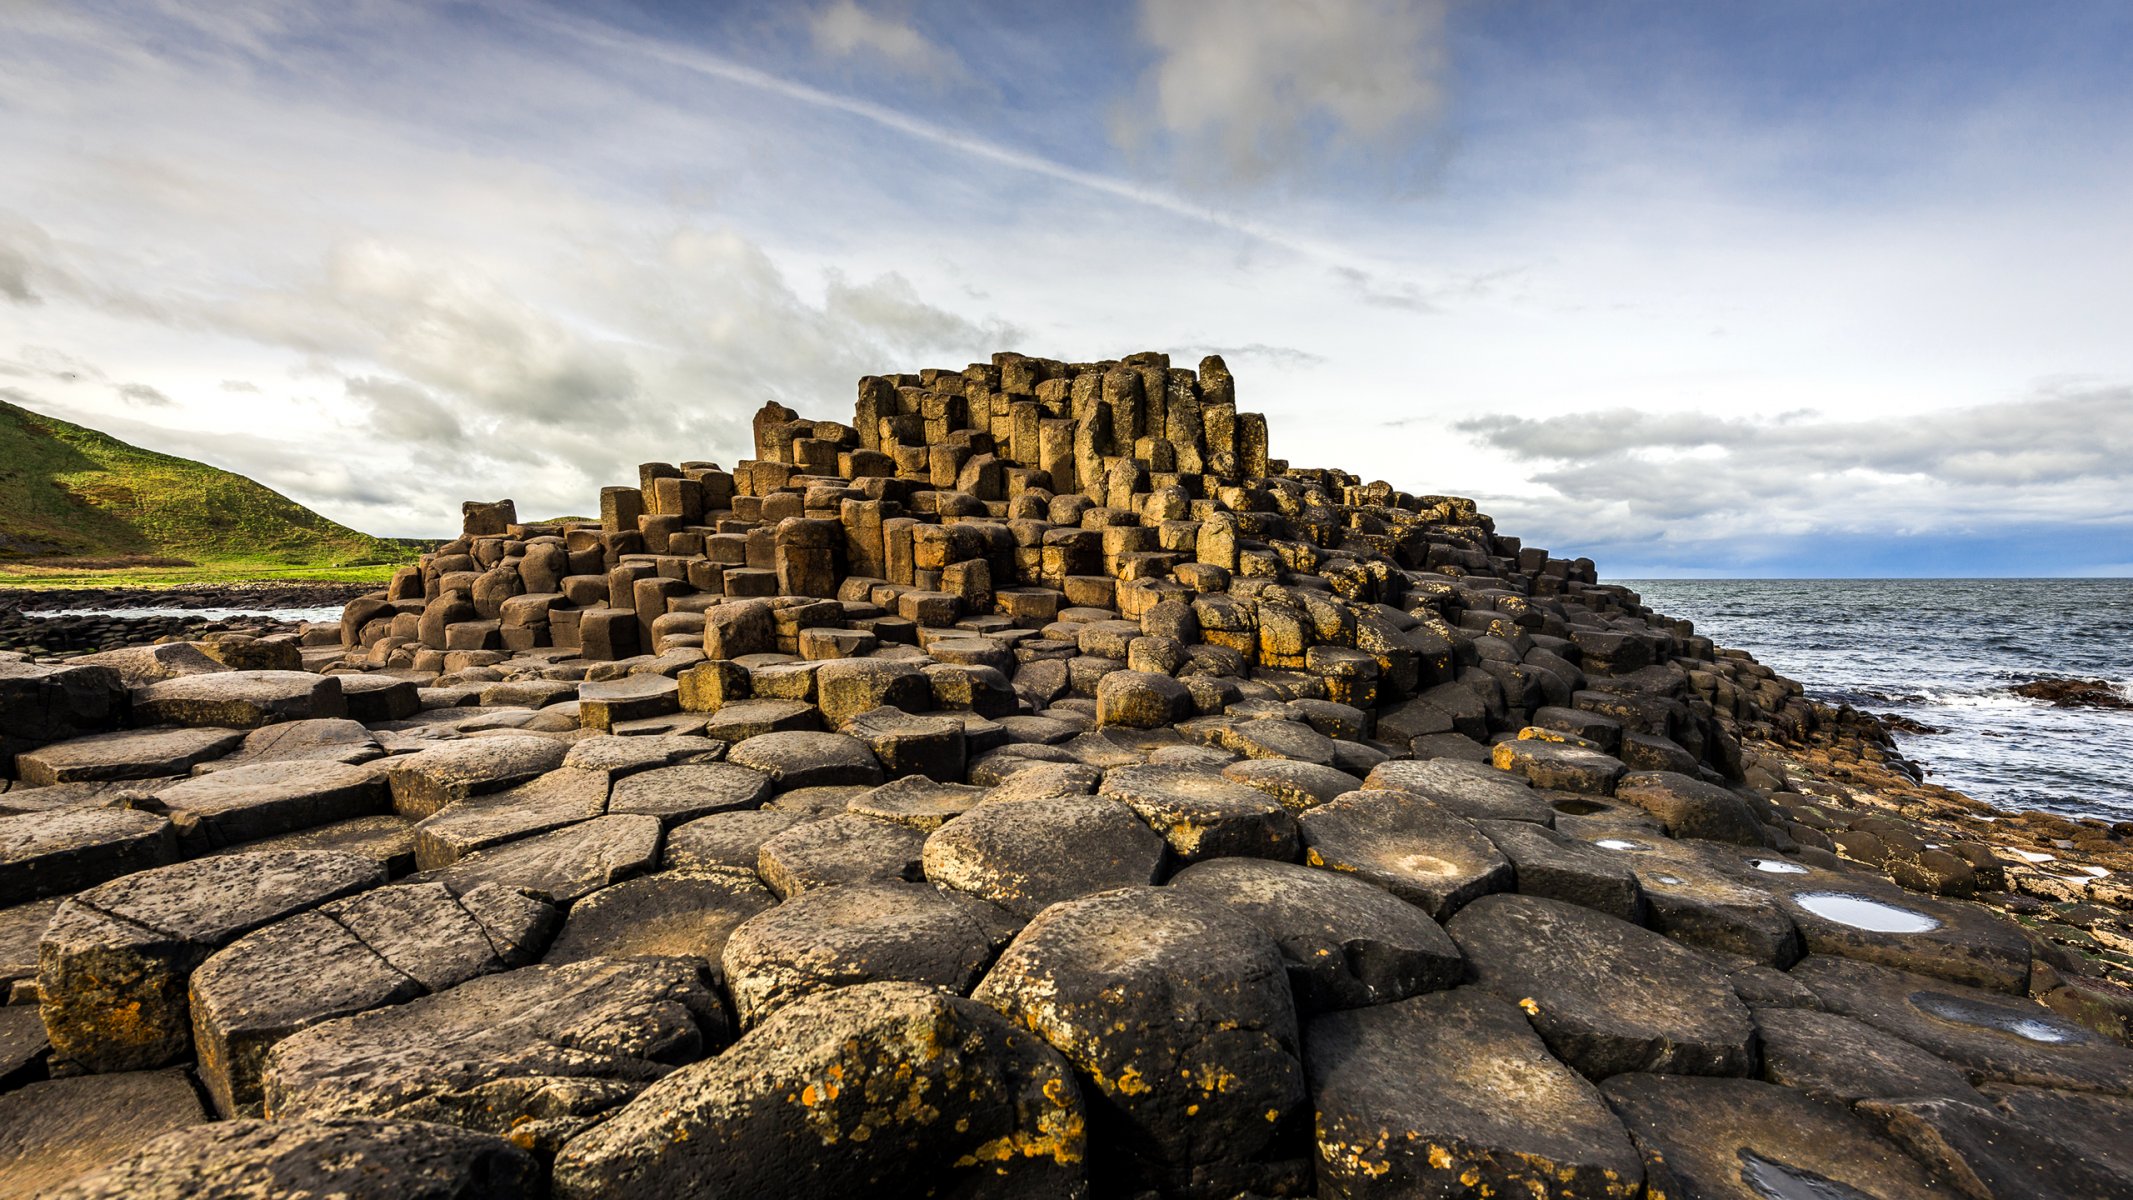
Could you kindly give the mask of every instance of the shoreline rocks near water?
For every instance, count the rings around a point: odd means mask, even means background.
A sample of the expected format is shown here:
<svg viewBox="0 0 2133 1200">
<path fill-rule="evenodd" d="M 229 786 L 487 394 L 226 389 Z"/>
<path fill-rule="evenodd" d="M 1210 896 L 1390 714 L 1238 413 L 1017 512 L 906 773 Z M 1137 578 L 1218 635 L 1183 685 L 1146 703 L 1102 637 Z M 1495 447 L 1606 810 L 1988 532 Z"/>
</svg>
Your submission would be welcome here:
<svg viewBox="0 0 2133 1200">
<path fill-rule="evenodd" d="M 324 1189 L 351 1196 L 1648 1196 L 2095 1197 L 2123 1187 L 2133 1112 L 2132 829 L 1997 811 L 1926 782 L 1871 715 L 1810 703 L 1797 686 L 1566 560 L 1503 535 L 1471 503 L 1280 462 L 1218 357 L 1184 371 L 1157 354 L 1082 365 L 1005 354 L 971 368 L 862 379 L 850 425 L 764 407 L 750 460 L 644 465 L 636 486 L 605 489 L 599 522 L 521 525 L 508 502 L 467 504 L 463 535 L 346 606 L 339 625 L 130 647 L 49 664 L 0 659 L 0 986 L 0 1195 L 193 1196 Z"/>
<path fill-rule="evenodd" d="M 2010 689 L 2015 695 L 2046 702 L 2056 707 L 2068 707 L 2114 709 L 2133 709 L 2133 701 L 2122 688 L 2105 680 L 2067 679 L 2046 679 L 2014 686 Z"/>
<path fill-rule="evenodd" d="M 367 591 L 366 585 L 260 583 L 158 588 L 0 589 L 0 653 L 16 653 L 36 661 L 59 661 L 79 655 L 168 640 L 201 640 L 229 634 L 257 637 L 297 632 L 297 623 L 259 616 L 211 617 L 182 613 L 129 617 L 111 615 L 110 609 L 278 609 L 334 607 Z M 63 616 L 54 613 L 92 610 Z"/>
</svg>

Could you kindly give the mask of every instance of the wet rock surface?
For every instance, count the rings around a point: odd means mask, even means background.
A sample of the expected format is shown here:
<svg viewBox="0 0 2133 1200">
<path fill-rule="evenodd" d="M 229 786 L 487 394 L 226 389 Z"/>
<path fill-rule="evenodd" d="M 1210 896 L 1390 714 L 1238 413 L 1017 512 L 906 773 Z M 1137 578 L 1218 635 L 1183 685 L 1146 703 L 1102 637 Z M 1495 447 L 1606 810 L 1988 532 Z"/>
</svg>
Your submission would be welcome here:
<svg viewBox="0 0 2133 1200">
<path fill-rule="evenodd" d="M 1191 371 L 1155 354 L 1081 365 L 1005 354 L 986 364 L 862 380 L 850 425 L 765 406 L 748 460 L 651 464 L 601 498 L 600 521 L 523 524 L 508 502 L 470 502 L 462 535 L 347 602 L 337 623 L 137 646 L 100 618 L 81 629 L 100 654 L 57 663 L 0 656 L 0 988 L 0 1190 L 68 1186 L 85 1195 L 817 1196 L 844 1195 L 1235 1197 L 1408 1195 L 2103 1196 L 2123 1183 L 2133 1122 L 2133 828 L 1988 809 L 1925 782 L 1873 717 L 1829 706 L 1570 560 L 1503 536 L 1472 503 L 1277 460 L 1218 357 Z"/>
</svg>

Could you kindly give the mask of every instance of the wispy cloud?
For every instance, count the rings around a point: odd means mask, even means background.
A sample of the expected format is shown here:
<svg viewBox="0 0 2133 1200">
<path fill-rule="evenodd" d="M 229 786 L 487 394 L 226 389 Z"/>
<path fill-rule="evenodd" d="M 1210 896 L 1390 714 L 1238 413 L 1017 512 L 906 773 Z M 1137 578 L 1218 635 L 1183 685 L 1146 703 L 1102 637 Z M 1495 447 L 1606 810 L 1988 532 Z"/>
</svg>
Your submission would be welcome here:
<svg viewBox="0 0 2133 1200">
<path fill-rule="evenodd" d="M 952 72 L 962 68 L 955 54 L 928 39 L 909 23 L 871 10 L 852 0 L 835 0 L 808 16 L 808 27 L 817 52 L 836 58 L 863 58 L 868 62 L 908 73 L 933 71 Z"/>
</svg>

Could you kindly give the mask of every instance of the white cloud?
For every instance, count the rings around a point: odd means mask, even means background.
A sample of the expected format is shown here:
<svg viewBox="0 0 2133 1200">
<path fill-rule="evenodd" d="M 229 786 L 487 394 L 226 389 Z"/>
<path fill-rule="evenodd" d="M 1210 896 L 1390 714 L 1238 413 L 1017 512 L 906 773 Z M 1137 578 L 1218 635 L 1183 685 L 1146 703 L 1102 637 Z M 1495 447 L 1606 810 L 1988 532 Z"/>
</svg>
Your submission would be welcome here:
<svg viewBox="0 0 2133 1200">
<path fill-rule="evenodd" d="M 894 19 L 869 10 L 853 0 L 835 0 L 809 16 L 809 30 L 817 52 L 836 58 L 859 58 L 906 72 L 951 71 L 961 67 L 954 54 L 932 43 L 907 21 Z"/>
<path fill-rule="evenodd" d="M 1129 147 L 1156 144 L 1174 151 L 1189 174 L 1233 182 L 1304 179 L 1339 162 L 1366 175 L 1377 167 L 1394 169 L 1417 150 L 1442 108 L 1446 68 L 1444 0 L 1230 0 L 1218 5 L 1199 0 L 1141 0 L 1140 30 L 1157 57 L 1142 81 L 1143 97 L 1120 107 L 1113 126 Z"/>
</svg>

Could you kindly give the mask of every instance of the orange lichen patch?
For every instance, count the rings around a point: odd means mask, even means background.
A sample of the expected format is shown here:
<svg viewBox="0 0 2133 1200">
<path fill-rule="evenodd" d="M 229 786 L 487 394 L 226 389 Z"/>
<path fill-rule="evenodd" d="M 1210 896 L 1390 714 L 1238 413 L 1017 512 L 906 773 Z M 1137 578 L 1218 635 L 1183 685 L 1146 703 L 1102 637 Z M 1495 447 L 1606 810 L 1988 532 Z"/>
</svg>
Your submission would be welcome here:
<svg viewBox="0 0 2133 1200">
<path fill-rule="evenodd" d="M 1528 997 L 1518 1000 L 1518 1006 L 1530 1016 L 1540 1016 L 1540 1008 L 1536 1001 Z"/>
</svg>

